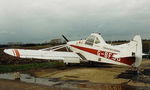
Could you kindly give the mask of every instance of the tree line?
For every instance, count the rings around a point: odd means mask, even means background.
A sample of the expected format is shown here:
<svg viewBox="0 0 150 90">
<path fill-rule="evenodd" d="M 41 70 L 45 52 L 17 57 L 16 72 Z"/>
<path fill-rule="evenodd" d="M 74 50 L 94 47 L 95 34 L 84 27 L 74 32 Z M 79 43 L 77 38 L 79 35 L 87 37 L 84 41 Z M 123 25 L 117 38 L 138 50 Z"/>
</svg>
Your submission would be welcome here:
<svg viewBox="0 0 150 90">
<path fill-rule="evenodd" d="M 9 42 L 6 44 L 0 44 L 0 48 L 3 48 L 13 46 L 20 46 L 27 47 L 32 46 L 36 46 L 49 45 L 58 45 L 65 44 L 65 41 L 61 39 L 51 39 L 53 40 L 43 42 L 41 43 L 30 43 L 16 42 Z"/>
<path fill-rule="evenodd" d="M 6 44 L 0 44 L 0 48 L 3 48 L 13 46 L 20 46 L 25 47 L 36 46 L 53 45 L 54 46 L 55 45 L 59 45 L 67 43 L 62 39 L 51 39 L 53 40 L 42 42 L 44 43 L 29 43 L 15 42 L 9 42 Z M 141 40 L 144 42 L 142 42 L 143 46 L 143 52 L 149 53 L 148 52 L 150 53 L 150 40 L 146 39 Z M 115 41 L 106 41 L 107 43 L 116 45 L 126 43 L 130 41 L 126 40 L 117 40 Z"/>
</svg>

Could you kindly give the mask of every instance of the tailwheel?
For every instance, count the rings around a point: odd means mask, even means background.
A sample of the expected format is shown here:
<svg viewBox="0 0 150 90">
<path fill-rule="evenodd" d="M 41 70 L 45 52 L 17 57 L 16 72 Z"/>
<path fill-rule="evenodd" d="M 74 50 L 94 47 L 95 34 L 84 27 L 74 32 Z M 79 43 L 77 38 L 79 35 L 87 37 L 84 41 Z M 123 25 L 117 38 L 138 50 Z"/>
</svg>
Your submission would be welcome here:
<svg viewBox="0 0 150 90">
<path fill-rule="evenodd" d="M 132 72 L 133 74 L 138 75 L 145 75 L 142 73 L 143 69 L 136 67 L 130 67 L 128 70 Z"/>
</svg>

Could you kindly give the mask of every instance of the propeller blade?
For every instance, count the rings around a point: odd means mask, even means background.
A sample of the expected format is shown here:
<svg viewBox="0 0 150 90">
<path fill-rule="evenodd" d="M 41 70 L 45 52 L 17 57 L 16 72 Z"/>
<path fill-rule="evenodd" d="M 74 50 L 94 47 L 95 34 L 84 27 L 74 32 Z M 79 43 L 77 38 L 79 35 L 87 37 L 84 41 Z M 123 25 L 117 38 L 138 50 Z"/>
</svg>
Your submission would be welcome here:
<svg viewBox="0 0 150 90">
<path fill-rule="evenodd" d="M 65 40 L 66 42 L 70 42 L 69 41 L 62 33 L 62 36 Z"/>
</svg>

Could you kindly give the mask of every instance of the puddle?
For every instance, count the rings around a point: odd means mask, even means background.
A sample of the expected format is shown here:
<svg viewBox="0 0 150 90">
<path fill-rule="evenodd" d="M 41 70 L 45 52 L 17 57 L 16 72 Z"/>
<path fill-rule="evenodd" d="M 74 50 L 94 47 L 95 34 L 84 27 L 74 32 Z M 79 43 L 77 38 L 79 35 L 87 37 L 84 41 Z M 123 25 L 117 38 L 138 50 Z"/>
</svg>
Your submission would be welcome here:
<svg viewBox="0 0 150 90">
<path fill-rule="evenodd" d="M 115 84 L 106 84 L 92 83 L 87 80 L 60 80 L 60 78 L 40 78 L 32 76 L 28 74 L 20 74 L 20 80 L 21 82 L 32 83 L 36 84 L 45 85 L 53 87 L 72 89 L 76 89 L 76 90 L 80 89 L 81 90 L 86 90 L 84 89 L 89 90 L 149 90 L 150 88 L 146 87 L 138 87 L 130 86 L 125 84 L 121 84 L 115 85 L 117 84 L 113 85 Z M 2 79 L 15 80 L 14 75 L 14 73 L 3 73 L 5 74 L 0 74 L 0 79 Z"/>
</svg>

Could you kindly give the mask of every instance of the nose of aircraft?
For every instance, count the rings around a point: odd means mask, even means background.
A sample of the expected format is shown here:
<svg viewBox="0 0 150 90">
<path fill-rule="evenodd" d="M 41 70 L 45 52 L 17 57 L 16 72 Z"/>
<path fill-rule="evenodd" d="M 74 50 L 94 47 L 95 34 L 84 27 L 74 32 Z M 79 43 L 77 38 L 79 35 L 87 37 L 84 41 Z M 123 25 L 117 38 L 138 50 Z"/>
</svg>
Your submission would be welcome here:
<svg viewBox="0 0 150 90">
<path fill-rule="evenodd" d="M 9 55 L 15 56 L 13 49 L 5 49 L 4 52 Z"/>
</svg>

